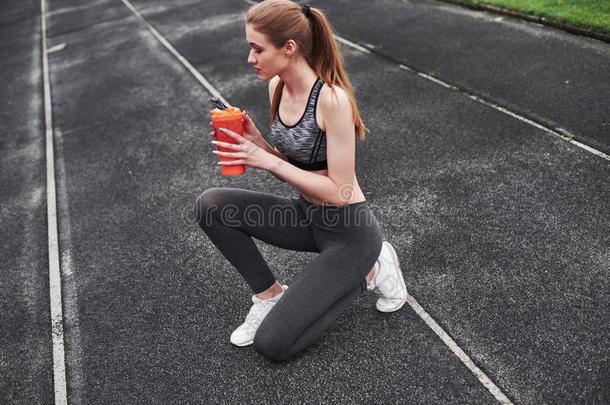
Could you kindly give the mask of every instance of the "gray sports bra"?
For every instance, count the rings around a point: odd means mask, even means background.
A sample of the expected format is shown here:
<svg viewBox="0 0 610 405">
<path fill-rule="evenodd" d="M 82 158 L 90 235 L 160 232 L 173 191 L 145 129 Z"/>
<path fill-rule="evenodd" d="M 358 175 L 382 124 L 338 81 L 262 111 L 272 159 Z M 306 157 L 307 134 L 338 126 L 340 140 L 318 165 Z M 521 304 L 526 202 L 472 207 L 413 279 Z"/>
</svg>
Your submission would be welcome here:
<svg viewBox="0 0 610 405">
<path fill-rule="evenodd" d="M 287 157 L 290 163 L 304 170 L 318 170 L 327 169 L 326 150 L 326 135 L 317 125 L 315 114 L 319 93 L 324 83 L 318 78 L 311 89 L 307 105 L 303 114 L 297 123 L 291 126 L 284 124 L 279 114 L 279 107 L 272 125 L 270 135 L 270 142 L 277 147 L 279 151 Z"/>
</svg>

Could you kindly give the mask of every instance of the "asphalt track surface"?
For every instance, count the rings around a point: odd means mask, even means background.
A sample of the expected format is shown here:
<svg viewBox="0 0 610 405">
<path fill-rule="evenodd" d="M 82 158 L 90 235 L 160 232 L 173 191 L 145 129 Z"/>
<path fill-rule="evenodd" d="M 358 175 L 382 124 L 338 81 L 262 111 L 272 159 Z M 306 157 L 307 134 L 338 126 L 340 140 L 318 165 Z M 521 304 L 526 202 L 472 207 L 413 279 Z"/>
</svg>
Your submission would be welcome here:
<svg viewBox="0 0 610 405">
<path fill-rule="evenodd" d="M 386 237 L 397 249 L 410 293 L 513 403 L 609 403 L 610 327 L 609 161 L 552 133 L 565 133 L 605 154 L 609 152 L 610 50 L 607 44 L 529 23 L 434 2 L 396 1 L 370 2 L 320 1 L 339 35 L 371 51 L 341 46 L 370 136 L 357 148 L 357 176 Z M 270 362 L 250 348 L 233 347 L 227 339 L 249 310 L 251 291 L 190 218 L 195 196 L 209 187 L 237 187 L 296 197 L 296 191 L 263 171 L 252 170 L 237 178 L 220 178 L 208 139 L 208 93 L 121 0 L 88 2 L 55 0 L 47 3 L 47 42 L 52 100 L 68 399 L 70 403 L 210 402 L 215 403 L 498 403 L 494 397 L 409 306 L 394 314 L 379 314 L 374 308 L 375 296 L 363 294 L 313 346 L 284 364 Z M 2 109 L 0 167 L 2 242 L 0 397 L 3 403 L 51 403 L 54 395 L 48 272 L 46 188 L 40 2 L 3 1 L 0 28 Z M 248 65 L 241 13 L 249 5 L 241 1 L 183 1 L 130 3 L 230 102 L 248 110 L 261 129 L 267 121 L 266 84 L 259 81 Z M 288 284 L 313 254 L 281 250 L 256 241 L 280 281 Z"/>
</svg>

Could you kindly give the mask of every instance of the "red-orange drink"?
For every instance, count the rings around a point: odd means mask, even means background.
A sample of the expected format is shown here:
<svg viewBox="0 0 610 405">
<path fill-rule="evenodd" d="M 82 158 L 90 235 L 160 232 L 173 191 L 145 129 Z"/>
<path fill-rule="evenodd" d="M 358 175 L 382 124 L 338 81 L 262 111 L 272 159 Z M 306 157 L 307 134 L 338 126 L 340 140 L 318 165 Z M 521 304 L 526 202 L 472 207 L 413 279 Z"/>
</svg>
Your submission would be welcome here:
<svg viewBox="0 0 610 405">
<path fill-rule="evenodd" d="M 229 107 L 227 109 L 221 110 L 217 108 L 211 111 L 212 125 L 215 131 L 215 136 L 217 140 L 222 142 L 236 144 L 239 142 L 235 139 L 219 130 L 219 128 L 226 128 L 243 136 L 243 118 L 242 113 L 238 107 Z M 239 175 L 245 173 L 245 165 L 220 165 L 220 173 L 225 176 Z M 228 152 L 235 153 L 235 150 L 222 147 L 217 145 L 217 150 L 223 152 Z M 237 159 L 223 156 L 218 156 L 220 161 L 231 161 Z"/>
</svg>

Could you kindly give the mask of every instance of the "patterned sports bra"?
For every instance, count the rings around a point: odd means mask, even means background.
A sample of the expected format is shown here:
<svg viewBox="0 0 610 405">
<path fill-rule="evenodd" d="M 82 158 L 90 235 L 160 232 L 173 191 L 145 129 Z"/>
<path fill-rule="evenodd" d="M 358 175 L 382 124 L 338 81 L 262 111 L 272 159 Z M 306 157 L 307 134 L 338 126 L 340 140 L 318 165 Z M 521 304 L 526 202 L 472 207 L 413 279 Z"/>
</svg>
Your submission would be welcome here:
<svg viewBox="0 0 610 405">
<path fill-rule="evenodd" d="M 297 123 L 291 126 L 286 125 L 281 119 L 279 112 L 279 107 L 272 125 L 270 135 L 270 140 L 272 145 L 276 146 L 278 150 L 288 158 L 288 162 L 304 170 L 318 170 L 327 169 L 326 150 L 326 135 L 318 126 L 316 120 L 316 109 L 319 93 L 324 83 L 318 78 L 311 89 L 307 105 L 303 114 Z"/>
</svg>

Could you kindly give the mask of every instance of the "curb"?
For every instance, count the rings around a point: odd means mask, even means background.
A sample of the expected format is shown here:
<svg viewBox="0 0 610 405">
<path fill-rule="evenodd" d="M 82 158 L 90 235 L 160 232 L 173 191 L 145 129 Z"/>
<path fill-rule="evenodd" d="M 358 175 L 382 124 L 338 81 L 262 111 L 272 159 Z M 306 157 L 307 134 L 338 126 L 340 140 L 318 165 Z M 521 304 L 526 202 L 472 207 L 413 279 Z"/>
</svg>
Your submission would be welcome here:
<svg viewBox="0 0 610 405">
<path fill-rule="evenodd" d="M 474 4 L 460 0 L 440 0 L 438 1 L 457 5 L 467 8 L 480 11 L 487 11 L 510 16 L 515 17 L 520 19 L 545 25 L 560 29 L 567 32 L 600 40 L 605 42 L 610 43 L 610 33 L 606 33 L 595 31 L 591 29 L 581 27 L 567 23 L 563 23 L 550 20 L 546 18 L 520 12 L 486 4 Z"/>
</svg>

